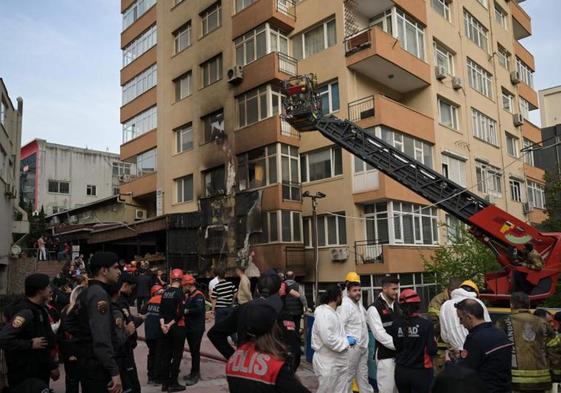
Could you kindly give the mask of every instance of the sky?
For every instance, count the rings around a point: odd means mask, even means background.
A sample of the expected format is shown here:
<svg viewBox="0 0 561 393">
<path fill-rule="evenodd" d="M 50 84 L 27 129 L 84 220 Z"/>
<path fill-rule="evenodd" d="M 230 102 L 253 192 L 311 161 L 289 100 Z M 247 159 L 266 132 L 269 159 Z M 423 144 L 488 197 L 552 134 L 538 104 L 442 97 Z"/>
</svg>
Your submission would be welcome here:
<svg viewBox="0 0 561 393">
<path fill-rule="evenodd" d="M 122 137 L 119 113 L 121 102 L 121 90 L 119 84 L 119 71 L 122 65 L 120 46 L 121 19 L 120 0 L 0 0 L 0 76 L 4 79 L 13 102 L 19 96 L 24 97 L 23 144 L 35 138 L 42 138 L 52 142 L 118 152 Z M 535 76 L 535 89 L 561 85 L 561 0 L 526 0 L 521 4 L 533 20 L 533 35 L 520 42 L 535 56 L 537 69 Z M 539 125 L 539 112 L 534 110 L 531 119 Z"/>
</svg>

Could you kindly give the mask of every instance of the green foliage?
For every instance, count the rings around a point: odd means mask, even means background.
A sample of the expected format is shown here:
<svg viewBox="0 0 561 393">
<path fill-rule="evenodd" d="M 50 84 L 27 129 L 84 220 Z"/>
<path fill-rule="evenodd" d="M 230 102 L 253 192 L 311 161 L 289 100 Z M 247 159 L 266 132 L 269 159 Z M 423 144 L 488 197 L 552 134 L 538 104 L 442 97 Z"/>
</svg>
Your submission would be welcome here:
<svg viewBox="0 0 561 393">
<path fill-rule="evenodd" d="M 456 278 L 470 279 L 477 283 L 482 289 L 484 286 L 484 276 L 486 272 L 501 270 L 501 266 L 497 261 L 490 249 L 470 234 L 463 225 L 454 228 L 456 233 L 450 244 L 440 246 L 436 250 L 434 254 L 430 259 L 423 256 L 423 261 L 426 271 L 435 275 L 436 279 L 440 286 L 445 287 L 451 278 Z"/>
<path fill-rule="evenodd" d="M 539 230 L 547 232 L 561 232 L 561 198 L 559 197 L 561 194 L 561 176 L 554 173 L 546 172 L 545 177 L 545 188 L 546 210 L 548 217 L 546 220 L 539 225 Z"/>
</svg>

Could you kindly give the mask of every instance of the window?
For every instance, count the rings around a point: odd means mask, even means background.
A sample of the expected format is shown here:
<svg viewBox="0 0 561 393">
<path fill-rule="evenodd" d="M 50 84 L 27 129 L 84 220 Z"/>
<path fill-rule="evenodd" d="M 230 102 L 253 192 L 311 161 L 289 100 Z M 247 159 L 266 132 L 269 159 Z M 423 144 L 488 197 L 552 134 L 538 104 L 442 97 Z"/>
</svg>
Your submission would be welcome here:
<svg viewBox="0 0 561 393">
<path fill-rule="evenodd" d="M 48 183 L 48 192 L 51 193 L 69 194 L 69 182 L 53 180 L 49 180 Z"/>
<path fill-rule="evenodd" d="M 235 40 L 236 64 L 244 66 L 272 52 L 280 52 L 288 55 L 288 38 L 282 31 L 267 24 L 265 24 L 249 32 Z"/>
<path fill-rule="evenodd" d="M 211 59 L 202 64 L 201 63 L 202 75 L 202 86 L 205 87 L 222 79 L 222 54 L 219 54 Z"/>
<path fill-rule="evenodd" d="M 158 107 L 154 106 L 137 115 L 123 124 L 123 144 L 157 127 L 157 108 Z"/>
<path fill-rule="evenodd" d="M 500 169 L 492 166 L 480 161 L 476 161 L 476 173 L 477 189 L 478 191 L 486 194 L 490 194 L 497 197 L 501 197 L 502 193 L 501 180 L 501 176 Z"/>
<path fill-rule="evenodd" d="M 451 129 L 458 130 L 458 106 L 447 101 L 441 98 L 438 98 L 439 119 L 439 123 Z"/>
<path fill-rule="evenodd" d="M 421 59 L 425 60 L 424 49 L 424 27 L 402 11 L 397 9 L 396 13 L 397 31 L 397 38 L 399 39 L 401 47 L 412 54 Z"/>
<path fill-rule="evenodd" d="M 120 195 L 120 192 L 118 187 L 113 187 L 113 195 Z"/>
<path fill-rule="evenodd" d="M 281 102 L 281 93 L 270 85 L 266 85 L 250 91 L 237 97 L 238 115 L 238 127 L 240 128 L 263 120 L 279 113 Z"/>
<path fill-rule="evenodd" d="M 122 100 L 123 106 L 153 87 L 157 84 L 157 64 L 155 64 L 150 67 L 125 84 L 122 88 Z"/>
<path fill-rule="evenodd" d="M 435 63 L 436 65 L 444 68 L 449 75 L 454 75 L 454 57 L 453 53 L 448 50 L 448 49 L 438 42 L 434 41 L 433 44 L 435 59 Z"/>
<path fill-rule="evenodd" d="M 534 166 L 535 166 L 535 161 L 533 148 L 535 143 L 525 138 L 523 139 L 524 157 L 524 161 L 527 165 Z"/>
<path fill-rule="evenodd" d="M 87 185 L 86 195 L 87 194 L 89 196 L 96 196 L 96 186 L 94 185 Z"/>
<path fill-rule="evenodd" d="M 508 70 L 510 70 L 510 54 L 504 47 L 499 44 L 498 43 L 498 48 L 497 55 L 499 64 L 504 68 Z"/>
<path fill-rule="evenodd" d="M 188 70 L 188 72 L 179 77 L 174 80 L 176 96 L 176 102 L 181 100 L 191 95 L 192 76 L 192 72 Z"/>
<path fill-rule="evenodd" d="M 180 153 L 189 150 L 193 148 L 193 138 L 192 127 L 191 123 L 190 123 L 175 130 L 176 136 L 176 153 Z"/>
<path fill-rule="evenodd" d="M 494 120 L 480 112 L 474 108 L 472 108 L 472 120 L 473 134 L 475 137 L 493 145 L 498 146 L 497 134 L 496 127 L 496 123 Z"/>
<path fill-rule="evenodd" d="M 466 172 L 466 164 L 465 159 L 457 158 L 452 156 L 448 154 L 442 154 L 442 174 L 447 178 L 464 187 L 467 185 Z"/>
<path fill-rule="evenodd" d="M 238 155 L 238 186 L 240 191 L 262 187 L 271 184 L 277 183 L 278 179 L 277 152 L 277 145 L 273 144 L 268 146 L 259 148 L 243 154 Z"/>
<path fill-rule="evenodd" d="M 208 34 L 221 26 L 221 3 L 217 2 L 208 8 L 200 14 L 202 25 L 202 37 Z"/>
<path fill-rule="evenodd" d="M 508 27 L 508 24 L 507 19 L 508 15 L 506 11 L 504 10 L 495 2 L 495 19 L 499 25 L 505 29 L 509 28 Z"/>
<path fill-rule="evenodd" d="M 180 28 L 173 32 L 174 42 L 174 53 L 176 54 L 182 51 L 187 48 L 191 45 L 191 20 L 184 25 L 180 27 Z"/>
<path fill-rule="evenodd" d="M 0 124 L 5 125 L 6 119 L 6 111 L 7 107 L 2 99 L 1 95 L 0 97 Z"/>
<path fill-rule="evenodd" d="M 193 175 L 189 175 L 175 180 L 175 184 L 177 193 L 177 203 L 181 203 L 191 201 L 193 200 Z"/>
<path fill-rule="evenodd" d="M 293 48 L 294 56 L 298 59 L 305 59 L 336 44 L 336 27 L 335 18 L 328 20 L 313 28 L 301 34 L 296 35 L 293 39 Z"/>
<path fill-rule="evenodd" d="M 275 211 L 269 212 L 262 213 L 262 230 L 260 243 L 279 242 L 279 230 L 278 226 L 279 222 L 278 215 L 279 211 Z"/>
<path fill-rule="evenodd" d="M 512 156 L 514 157 L 518 157 L 519 153 L 518 138 L 508 133 L 506 133 L 506 143 L 507 153 Z"/>
<path fill-rule="evenodd" d="M 530 208 L 532 209 L 536 208 L 541 209 L 545 209 L 545 193 L 544 186 L 532 181 L 527 181 L 528 193 L 528 200 Z"/>
<path fill-rule="evenodd" d="M 511 199 L 516 202 L 521 202 L 522 200 L 522 196 L 521 191 L 522 189 L 521 182 L 517 180 L 511 178 L 509 181 L 511 195 Z"/>
<path fill-rule="evenodd" d="M 529 120 L 530 103 L 521 97 L 519 97 L 519 104 L 520 112 L 525 120 Z"/>
<path fill-rule="evenodd" d="M 477 0 L 483 7 L 487 9 L 488 7 L 488 0 Z"/>
<path fill-rule="evenodd" d="M 330 246 L 347 245 L 346 223 L 345 212 L 338 212 L 331 215 L 320 215 L 317 217 L 318 239 L 318 246 L 321 247 Z M 304 219 L 304 239 L 306 247 L 312 247 L 312 217 L 308 217 Z"/>
<path fill-rule="evenodd" d="M 145 13 L 154 5 L 156 4 L 156 0 L 137 0 L 128 8 L 124 11 L 123 16 L 123 31 L 127 29 L 131 25 Z"/>
<path fill-rule="evenodd" d="M 112 167 L 112 172 L 113 176 L 119 176 L 130 175 L 131 173 L 131 168 L 132 164 L 124 162 L 113 162 Z"/>
<path fill-rule="evenodd" d="M 125 48 L 123 50 L 123 67 L 124 67 L 131 63 L 140 56 L 151 48 L 156 45 L 157 41 L 157 29 L 156 25 L 154 25 L 143 33 Z"/>
<path fill-rule="evenodd" d="M 365 231 L 367 240 L 380 244 L 389 243 L 390 235 L 388 217 L 388 203 L 375 203 L 377 204 L 364 205 Z"/>
<path fill-rule="evenodd" d="M 520 80 L 529 86 L 533 88 L 534 83 L 533 82 L 533 71 L 524 63 L 517 57 L 516 58 L 516 62 L 517 70 L 519 74 Z"/>
<path fill-rule="evenodd" d="M 246 8 L 250 5 L 254 3 L 257 0 L 235 0 L 235 13 L 237 13 Z"/>
<path fill-rule="evenodd" d="M 481 24 L 476 18 L 464 9 L 464 24 L 466 35 L 469 39 L 482 49 L 487 52 L 488 50 L 488 29 Z"/>
<path fill-rule="evenodd" d="M 493 75 L 487 71 L 469 58 L 467 59 L 468 67 L 468 73 L 470 86 L 475 90 L 488 97 L 491 98 L 493 93 L 492 82 Z"/>
<path fill-rule="evenodd" d="M 438 243 L 438 233 L 437 212 L 436 208 L 425 208 L 420 205 L 392 201 L 392 211 L 390 215 L 393 219 L 394 241 L 395 244 L 425 244 L 430 245 Z"/>
<path fill-rule="evenodd" d="M 450 244 L 460 239 L 461 235 L 461 230 L 465 225 L 457 218 L 451 215 L 447 214 L 445 215 L 446 231 L 446 236 L 448 244 Z"/>
<path fill-rule="evenodd" d="M 207 143 L 210 142 L 221 133 L 224 131 L 224 122 L 223 109 L 220 110 L 205 116 L 201 118 L 203 131 L 203 143 Z"/>
<path fill-rule="evenodd" d="M 302 243 L 302 220 L 300 212 L 282 210 L 282 211 L 265 212 L 262 216 L 262 225 L 263 231 L 260 238 L 260 242 L 263 243 L 277 242 L 279 241 L 287 243 L 294 242 Z"/>
<path fill-rule="evenodd" d="M 425 165 L 431 168 L 433 167 L 432 152 L 432 145 L 409 135 L 398 132 L 385 127 L 377 127 L 375 131 L 376 136 L 380 137 L 385 141 L 412 158 L 421 162 Z"/>
<path fill-rule="evenodd" d="M 223 166 L 207 171 L 203 173 L 204 189 L 204 193 L 205 197 L 212 197 L 220 195 L 225 195 L 226 191 L 225 186 L 225 170 Z"/>
<path fill-rule="evenodd" d="M 339 111 L 340 107 L 339 94 L 339 88 L 338 83 L 336 80 L 335 82 L 329 83 L 319 88 L 318 92 L 321 103 L 322 112 L 325 114 L 331 113 Z"/>
<path fill-rule="evenodd" d="M 301 176 L 302 182 L 306 182 L 324 179 L 340 175 L 342 175 L 342 153 L 340 147 L 334 147 L 304 154 L 301 155 Z"/>
<path fill-rule="evenodd" d="M 445 0 L 431 0 L 432 8 L 444 18 L 449 21 L 450 19 L 450 7 L 449 3 Z"/>
<path fill-rule="evenodd" d="M 137 156 L 137 172 L 139 176 L 155 172 L 157 168 L 157 149 L 152 149 Z"/>
<path fill-rule="evenodd" d="M 514 95 L 505 90 L 502 90 L 502 105 L 504 110 L 508 112 L 513 113 L 514 109 Z"/>
<path fill-rule="evenodd" d="M 281 144 L 281 163 L 282 185 L 283 200 L 301 200 L 299 158 L 297 147 Z"/>
</svg>

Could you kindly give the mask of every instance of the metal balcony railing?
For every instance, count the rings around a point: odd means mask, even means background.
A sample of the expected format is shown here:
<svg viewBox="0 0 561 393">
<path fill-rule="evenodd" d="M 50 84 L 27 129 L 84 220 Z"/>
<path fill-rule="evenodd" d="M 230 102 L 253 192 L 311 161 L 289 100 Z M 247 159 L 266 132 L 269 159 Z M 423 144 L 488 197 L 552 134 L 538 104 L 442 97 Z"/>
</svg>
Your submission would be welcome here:
<svg viewBox="0 0 561 393">
<path fill-rule="evenodd" d="M 348 105 L 349 121 L 357 121 L 365 119 L 371 117 L 375 117 L 374 100 L 374 96 L 370 96 L 351 102 Z"/>
<path fill-rule="evenodd" d="M 355 260 L 356 264 L 383 263 L 383 245 L 390 243 L 386 240 L 373 239 L 367 240 L 355 241 Z"/>
<path fill-rule="evenodd" d="M 298 61 L 297 59 L 280 52 L 278 52 L 279 63 L 278 68 L 279 66 L 279 71 L 285 73 L 289 75 L 294 76 L 298 75 Z"/>
<path fill-rule="evenodd" d="M 295 1 L 293 0 L 277 0 L 277 11 L 278 11 L 294 19 L 296 19 Z"/>
</svg>

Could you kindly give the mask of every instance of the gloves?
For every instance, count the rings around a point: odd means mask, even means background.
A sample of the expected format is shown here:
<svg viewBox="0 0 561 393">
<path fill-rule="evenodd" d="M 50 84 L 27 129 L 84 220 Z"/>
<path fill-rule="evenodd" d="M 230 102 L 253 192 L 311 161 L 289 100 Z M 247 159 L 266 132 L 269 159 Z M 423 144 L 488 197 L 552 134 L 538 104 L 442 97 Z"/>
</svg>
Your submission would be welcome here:
<svg viewBox="0 0 561 393">
<path fill-rule="evenodd" d="M 347 340 L 350 346 L 353 346 L 357 344 L 357 342 L 356 338 L 355 338 L 351 336 L 347 336 Z"/>
</svg>

